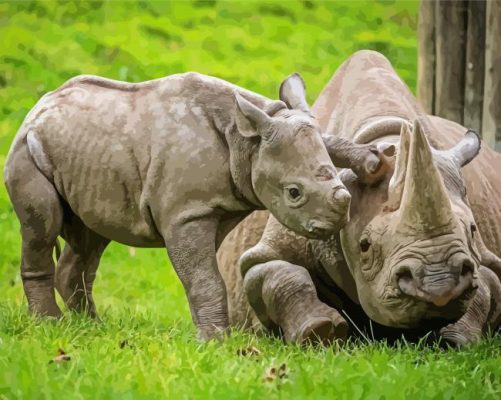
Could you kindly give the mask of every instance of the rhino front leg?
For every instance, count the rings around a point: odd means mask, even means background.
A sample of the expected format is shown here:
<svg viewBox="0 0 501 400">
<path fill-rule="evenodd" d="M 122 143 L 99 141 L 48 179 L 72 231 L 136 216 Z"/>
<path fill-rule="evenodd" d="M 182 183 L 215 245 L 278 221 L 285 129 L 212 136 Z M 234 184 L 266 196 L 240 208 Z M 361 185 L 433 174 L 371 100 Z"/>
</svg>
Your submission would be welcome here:
<svg viewBox="0 0 501 400">
<path fill-rule="evenodd" d="M 318 298 L 314 284 L 308 272 L 305 268 L 283 261 L 271 261 L 261 264 L 257 264 L 247 271 L 244 280 L 244 287 L 250 303 L 262 323 L 269 328 L 276 326 L 280 327 L 287 342 L 318 342 L 329 343 L 336 339 L 345 339 L 349 326 L 342 316 L 334 309 L 321 302 Z"/>
<path fill-rule="evenodd" d="M 501 322 L 501 283 L 497 276 L 489 269 L 483 266 L 479 268 L 479 284 L 478 289 L 473 298 L 464 315 L 455 323 L 448 325 L 440 331 L 441 336 L 448 341 L 457 345 L 462 345 L 479 341 L 487 331 L 495 329 Z"/>
<path fill-rule="evenodd" d="M 218 224 L 218 219 L 206 218 L 175 225 L 168 228 L 164 236 L 169 256 L 186 292 L 193 320 L 198 330 L 198 335 L 201 340 L 208 340 L 215 337 L 220 337 L 229 324 L 228 309 L 225 284 L 219 272 L 216 257 L 216 239 Z"/>
</svg>

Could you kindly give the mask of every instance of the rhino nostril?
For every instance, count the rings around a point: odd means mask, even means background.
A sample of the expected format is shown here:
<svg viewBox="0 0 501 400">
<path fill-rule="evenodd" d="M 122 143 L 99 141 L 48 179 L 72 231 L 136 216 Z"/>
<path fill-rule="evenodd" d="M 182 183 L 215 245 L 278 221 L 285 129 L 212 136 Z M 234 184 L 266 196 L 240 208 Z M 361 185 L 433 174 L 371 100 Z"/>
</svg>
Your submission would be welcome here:
<svg viewBox="0 0 501 400">
<path fill-rule="evenodd" d="M 473 263 L 469 260 L 467 260 L 463 262 L 461 270 L 461 276 L 465 276 L 469 274 L 473 274 L 474 270 L 474 268 Z"/>
<path fill-rule="evenodd" d="M 417 287 L 416 282 L 412 273 L 408 266 L 404 266 L 399 268 L 395 275 L 397 287 L 401 290 L 401 292 L 407 295 L 412 296 L 417 295 Z"/>
<path fill-rule="evenodd" d="M 414 279 L 412 274 L 409 268 L 407 267 L 402 267 L 397 273 L 396 275 L 397 281 L 404 281 L 409 282 L 413 280 Z"/>
</svg>

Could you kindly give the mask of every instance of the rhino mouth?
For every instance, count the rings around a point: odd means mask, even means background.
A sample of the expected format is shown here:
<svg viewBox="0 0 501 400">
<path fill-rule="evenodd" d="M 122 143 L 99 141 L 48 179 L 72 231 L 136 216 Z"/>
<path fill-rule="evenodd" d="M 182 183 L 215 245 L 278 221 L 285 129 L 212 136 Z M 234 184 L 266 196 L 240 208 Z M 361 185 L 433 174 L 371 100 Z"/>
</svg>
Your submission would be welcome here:
<svg viewBox="0 0 501 400">
<path fill-rule="evenodd" d="M 330 223 L 315 221 L 310 221 L 306 226 L 306 231 L 305 235 L 310 238 L 315 239 L 320 239 L 324 240 L 330 238 L 334 234 L 340 231 L 340 229 L 347 223 L 342 220 L 335 223 Z"/>
<path fill-rule="evenodd" d="M 407 321 L 403 324 L 407 327 L 414 327 L 419 325 L 430 319 L 443 319 L 449 321 L 455 321 L 461 317 L 466 311 L 477 290 L 476 285 L 469 285 L 463 289 L 465 290 L 458 290 L 458 293 L 454 293 L 453 297 L 445 304 L 434 301 L 433 297 L 430 298 L 429 294 L 425 293 L 422 298 L 400 292 L 399 299 L 406 301 L 407 305 L 406 309 L 409 310 L 415 307 L 419 307 L 421 316 L 412 321 Z"/>
<path fill-rule="evenodd" d="M 422 287 L 416 286 L 405 272 L 398 277 L 398 286 L 402 294 L 427 303 L 431 303 L 438 307 L 442 307 L 459 298 L 464 298 L 465 295 L 476 290 L 476 285 L 471 274 L 461 275 L 458 280 L 451 274 L 445 274 L 435 279 L 432 283 Z"/>
</svg>

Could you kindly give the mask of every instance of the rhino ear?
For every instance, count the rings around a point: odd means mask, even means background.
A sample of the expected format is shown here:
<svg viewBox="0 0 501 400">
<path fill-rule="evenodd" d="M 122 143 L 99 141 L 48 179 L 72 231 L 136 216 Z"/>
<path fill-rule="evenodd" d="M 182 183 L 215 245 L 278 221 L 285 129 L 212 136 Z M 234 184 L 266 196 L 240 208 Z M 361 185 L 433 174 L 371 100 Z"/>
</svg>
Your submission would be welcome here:
<svg viewBox="0 0 501 400">
<path fill-rule="evenodd" d="M 243 98 L 240 94 L 236 93 L 235 96 L 236 103 L 235 112 L 235 120 L 237 128 L 241 135 L 248 138 L 253 137 L 261 136 L 268 131 L 271 125 L 271 118 L 266 113 L 250 102 Z"/>
<path fill-rule="evenodd" d="M 462 167 L 466 165 L 475 158 L 478 154 L 481 148 L 481 141 L 480 137 L 477 132 L 470 129 L 466 133 L 464 137 L 461 141 L 448 151 L 458 166 Z"/>
<path fill-rule="evenodd" d="M 399 208 L 404 188 L 407 167 L 410 147 L 410 141 L 411 133 L 409 125 L 403 122 L 401 129 L 399 147 L 396 158 L 394 172 L 390 180 L 388 190 L 388 200 L 386 204 L 386 209 L 392 211 L 393 211 Z"/>
<path fill-rule="evenodd" d="M 394 144 L 386 142 L 381 142 L 376 145 L 379 152 L 384 154 L 387 157 L 392 157 L 395 155 L 396 149 Z"/>
<path fill-rule="evenodd" d="M 299 73 L 294 73 L 285 79 L 282 83 L 279 90 L 279 98 L 287 104 L 288 108 L 293 109 L 297 109 L 302 111 L 306 113 L 310 113 L 310 110 L 306 100 L 306 90 L 304 81 Z"/>
</svg>

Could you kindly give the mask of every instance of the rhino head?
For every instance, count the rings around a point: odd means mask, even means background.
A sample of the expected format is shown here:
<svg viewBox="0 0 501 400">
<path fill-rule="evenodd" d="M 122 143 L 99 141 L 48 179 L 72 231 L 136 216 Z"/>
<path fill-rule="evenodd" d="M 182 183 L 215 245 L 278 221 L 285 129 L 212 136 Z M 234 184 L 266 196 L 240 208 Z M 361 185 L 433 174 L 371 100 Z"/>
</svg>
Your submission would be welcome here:
<svg viewBox="0 0 501 400">
<path fill-rule="evenodd" d="M 278 220 L 291 229 L 305 236 L 315 238 L 327 237 L 341 228 L 347 222 L 351 197 L 338 176 L 324 144 L 319 125 L 310 113 L 305 97 L 305 85 L 299 74 L 293 74 L 282 83 L 280 90 L 281 107 L 271 116 L 237 94 L 236 125 L 241 135 L 248 138 L 255 138 L 258 148 L 254 151 L 252 159 L 252 187 L 258 199 Z"/>
<path fill-rule="evenodd" d="M 461 168 L 476 156 L 480 148 L 480 140 L 474 131 L 468 131 L 462 141 L 448 151 L 437 151 L 430 146 L 424 132 L 424 124 L 417 120 L 412 129 L 403 127 L 396 159 L 385 181 L 376 188 L 350 188 L 350 192 L 354 192 L 352 219 L 340 236 L 347 261 L 356 283 L 359 300 L 364 310 L 370 318 L 386 326 L 399 327 L 412 327 L 427 319 L 459 317 L 464 311 L 477 286 L 477 272 L 479 265 L 479 254 L 475 244 L 475 237 L 478 233 L 467 198 Z"/>
</svg>

